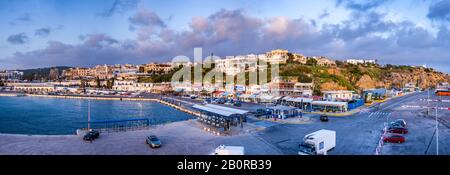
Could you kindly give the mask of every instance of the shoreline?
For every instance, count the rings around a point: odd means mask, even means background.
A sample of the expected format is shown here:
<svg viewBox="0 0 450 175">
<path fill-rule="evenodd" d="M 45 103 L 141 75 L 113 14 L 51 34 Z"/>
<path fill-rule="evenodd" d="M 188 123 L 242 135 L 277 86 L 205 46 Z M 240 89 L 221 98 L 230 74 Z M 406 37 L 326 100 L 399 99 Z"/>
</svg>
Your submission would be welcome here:
<svg viewBox="0 0 450 175">
<path fill-rule="evenodd" d="M 53 135 L 53 134 L 48 135 L 42 134 L 22 134 L 4 133 L 0 133 L 0 137 L 2 136 L 27 137 L 65 137 L 80 136 L 75 133 L 76 134 L 57 134 Z M 137 131 L 143 131 L 152 129 L 172 124 L 185 123 L 191 122 L 192 121 L 196 119 L 187 119 L 189 120 L 175 121 L 167 123 L 164 123 L 153 125 L 152 126 L 145 129 L 140 129 L 127 131 L 117 132 L 110 132 L 106 134 L 123 133 Z M 83 129 L 85 129 L 84 127 Z"/>
<path fill-rule="evenodd" d="M 27 97 L 49 98 L 70 99 L 79 99 L 88 100 L 86 99 L 95 100 L 104 100 L 127 101 L 139 101 L 152 102 L 159 103 L 180 111 L 192 116 L 195 118 L 201 115 L 199 112 L 195 112 L 191 110 L 185 108 L 165 101 L 160 99 L 152 98 L 145 98 L 123 97 L 96 97 L 74 96 L 70 96 L 48 95 L 42 95 L 30 94 L 26 94 Z M 0 136 L 25 136 L 29 137 L 38 136 L 44 137 L 51 136 L 77 136 L 77 134 L 70 134 L 54 135 L 36 134 L 38 135 L 28 134 L 20 134 L 4 133 L 0 133 Z M 0 92 L 0 97 L 15 97 L 20 93 L 4 93 Z M 165 123 L 157 124 L 152 126 L 161 126 L 173 123 L 189 121 L 193 119 L 187 119 L 189 120 L 180 121 L 176 121 Z M 83 130 L 87 128 L 80 128 L 75 131 L 79 130 Z"/>
</svg>

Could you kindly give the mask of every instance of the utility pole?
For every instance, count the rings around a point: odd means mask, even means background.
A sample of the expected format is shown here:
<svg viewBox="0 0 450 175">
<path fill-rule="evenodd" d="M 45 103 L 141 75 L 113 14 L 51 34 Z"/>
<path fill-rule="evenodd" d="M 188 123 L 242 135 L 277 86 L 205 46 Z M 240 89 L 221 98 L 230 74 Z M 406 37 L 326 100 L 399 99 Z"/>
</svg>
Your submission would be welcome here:
<svg viewBox="0 0 450 175">
<path fill-rule="evenodd" d="M 428 87 L 428 93 L 427 106 L 427 116 L 429 116 L 429 111 L 430 113 L 429 108 L 430 92 L 430 87 Z"/>
<path fill-rule="evenodd" d="M 437 104 L 435 109 L 436 115 L 436 155 L 439 155 L 439 139 L 438 134 L 439 136 L 438 123 L 438 115 L 437 110 L 438 112 L 437 108 Z"/>
</svg>

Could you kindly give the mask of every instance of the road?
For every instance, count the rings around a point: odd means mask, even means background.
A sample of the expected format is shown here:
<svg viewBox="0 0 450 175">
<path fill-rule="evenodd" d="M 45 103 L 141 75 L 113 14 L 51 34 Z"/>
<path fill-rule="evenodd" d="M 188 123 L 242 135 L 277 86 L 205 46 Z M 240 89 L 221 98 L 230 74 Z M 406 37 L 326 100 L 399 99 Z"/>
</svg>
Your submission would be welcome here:
<svg viewBox="0 0 450 175">
<path fill-rule="evenodd" d="M 403 105 L 426 105 L 426 101 L 421 103 L 419 99 L 428 97 L 426 92 L 421 92 L 389 100 L 381 104 L 380 107 L 375 106 L 364 110 L 351 116 L 341 117 L 330 117 L 330 121 L 325 123 L 318 120 L 318 115 L 314 119 L 315 121 L 309 124 L 299 125 L 280 124 L 269 127 L 264 131 L 256 134 L 257 136 L 280 149 L 285 154 L 296 154 L 298 150 L 298 145 L 304 135 L 322 129 L 328 129 L 337 131 L 336 148 L 328 154 L 334 155 L 373 155 L 380 139 L 385 122 L 401 118 L 407 121 L 410 133 L 405 136 L 407 141 L 403 144 L 385 144 L 382 148 L 381 154 L 392 155 L 411 155 L 436 154 L 434 135 L 435 127 L 435 120 L 424 115 L 425 109 L 420 109 L 402 108 Z M 447 140 L 450 139 L 450 129 L 440 123 L 439 128 L 439 154 L 450 154 L 450 145 Z M 449 117 L 450 114 L 446 111 L 441 111 L 440 117 Z"/>
</svg>

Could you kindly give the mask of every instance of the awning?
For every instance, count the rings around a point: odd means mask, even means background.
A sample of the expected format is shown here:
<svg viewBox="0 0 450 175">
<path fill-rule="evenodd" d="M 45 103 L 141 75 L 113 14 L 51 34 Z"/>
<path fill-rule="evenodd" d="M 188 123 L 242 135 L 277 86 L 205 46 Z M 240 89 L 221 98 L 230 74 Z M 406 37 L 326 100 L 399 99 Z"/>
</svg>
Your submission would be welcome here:
<svg viewBox="0 0 450 175">
<path fill-rule="evenodd" d="M 252 95 L 250 94 L 243 94 L 238 97 L 240 98 L 248 98 Z"/>
<path fill-rule="evenodd" d="M 286 111 L 293 110 L 297 110 L 297 108 L 288 106 L 276 105 L 278 106 L 266 107 L 269 109 L 275 110 Z"/>
<path fill-rule="evenodd" d="M 336 106 L 340 107 L 342 106 L 346 106 L 349 104 L 346 102 L 341 102 L 325 101 L 314 101 L 310 104 L 314 105 L 323 106 Z"/>
<path fill-rule="evenodd" d="M 300 102 L 306 103 L 310 103 L 314 100 L 311 98 L 291 98 L 285 101 L 293 102 L 297 102 L 302 103 Z"/>
<path fill-rule="evenodd" d="M 243 110 L 232 108 L 216 105 L 210 104 L 206 104 L 208 105 L 204 105 L 207 107 L 223 111 L 225 111 L 237 114 L 245 114 L 249 112 L 250 111 Z"/>
<path fill-rule="evenodd" d="M 272 99 L 274 100 L 278 100 L 282 98 L 282 96 L 276 96 Z"/>
<path fill-rule="evenodd" d="M 274 97 L 270 95 L 261 95 L 258 97 L 262 100 L 272 100 Z"/>
<path fill-rule="evenodd" d="M 198 105 L 194 105 L 193 108 L 208 112 L 228 117 L 233 115 L 234 113 L 227 111 L 220 110 L 213 108 L 208 107 L 206 106 Z"/>
<path fill-rule="evenodd" d="M 257 94 L 253 94 L 248 97 L 249 98 L 256 99 L 257 98 Z"/>
<path fill-rule="evenodd" d="M 213 94 L 218 95 L 223 93 L 223 91 L 214 91 Z"/>
</svg>

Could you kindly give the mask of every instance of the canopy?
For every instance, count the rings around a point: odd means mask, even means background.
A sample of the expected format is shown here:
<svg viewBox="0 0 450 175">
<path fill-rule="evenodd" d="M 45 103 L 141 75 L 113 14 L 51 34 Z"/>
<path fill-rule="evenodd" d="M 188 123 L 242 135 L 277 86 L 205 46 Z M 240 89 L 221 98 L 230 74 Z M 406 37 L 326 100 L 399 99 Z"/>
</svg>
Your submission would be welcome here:
<svg viewBox="0 0 450 175">
<path fill-rule="evenodd" d="M 310 103 L 314 100 L 311 98 L 290 98 L 285 101 L 296 102 Z"/>
<path fill-rule="evenodd" d="M 243 94 L 238 97 L 240 98 L 248 98 L 252 95 L 250 94 Z"/>
<path fill-rule="evenodd" d="M 345 106 L 349 103 L 345 102 L 341 102 L 325 101 L 314 101 L 310 104 L 314 105 L 323 106 Z"/>
<path fill-rule="evenodd" d="M 216 105 L 210 104 L 208 104 L 204 106 L 215 109 L 229 112 L 237 114 L 244 114 L 249 112 L 245 110 L 243 110 L 232 108 Z"/>
<path fill-rule="evenodd" d="M 233 115 L 234 113 L 227 111 L 225 111 L 209 107 L 200 105 L 194 105 L 193 108 L 208 112 L 228 117 Z"/>
</svg>

